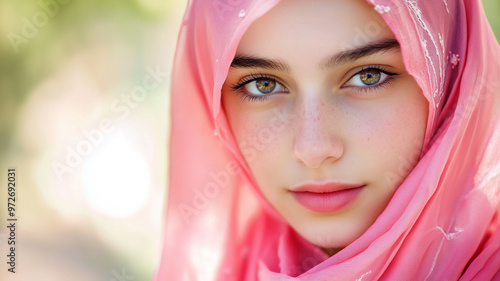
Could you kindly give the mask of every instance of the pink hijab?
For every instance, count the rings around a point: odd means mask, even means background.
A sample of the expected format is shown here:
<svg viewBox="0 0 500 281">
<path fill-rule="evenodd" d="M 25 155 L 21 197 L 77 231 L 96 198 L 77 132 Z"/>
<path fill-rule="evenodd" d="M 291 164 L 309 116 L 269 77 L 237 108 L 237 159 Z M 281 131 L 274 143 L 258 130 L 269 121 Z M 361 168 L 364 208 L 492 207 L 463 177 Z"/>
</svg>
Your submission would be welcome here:
<svg viewBox="0 0 500 281">
<path fill-rule="evenodd" d="M 500 280 L 500 218 L 499 214 L 500 182 L 500 48 L 489 26 L 479 0 L 369 0 L 394 32 L 401 45 L 405 64 L 420 86 L 429 102 L 429 116 L 424 149 L 421 160 L 400 186 L 387 207 L 377 220 L 361 237 L 332 257 L 328 256 L 295 233 L 262 196 L 233 138 L 221 106 L 221 90 L 240 38 L 251 23 L 275 5 L 279 0 L 190 0 L 180 33 L 173 73 L 170 157 L 170 181 L 162 257 L 154 280 L 456 280 Z"/>
</svg>

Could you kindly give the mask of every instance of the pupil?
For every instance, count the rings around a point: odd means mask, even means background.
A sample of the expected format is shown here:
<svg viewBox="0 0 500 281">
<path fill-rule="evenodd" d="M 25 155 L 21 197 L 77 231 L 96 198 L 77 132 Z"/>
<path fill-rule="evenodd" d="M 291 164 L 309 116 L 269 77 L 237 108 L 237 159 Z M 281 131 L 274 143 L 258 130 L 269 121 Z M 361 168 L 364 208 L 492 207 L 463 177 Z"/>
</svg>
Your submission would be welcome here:
<svg viewBox="0 0 500 281">
<path fill-rule="evenodd" d="M 275 81 L 271 80 L 266 80 L 260 79 L 262 80 L 257 80 L 256 85 L 258 90 L 263 93 L 270 93 L 275 89 L 276 85 Z"/>
<path fill-rule="evenodd" d="M 375 69 L 368 69 L 362 72 L 360 77 L 362 82 L 366 85 L 373 85 L 379 82 L 381 76 L 380 71 L 379 71 Z"/>
</svg>

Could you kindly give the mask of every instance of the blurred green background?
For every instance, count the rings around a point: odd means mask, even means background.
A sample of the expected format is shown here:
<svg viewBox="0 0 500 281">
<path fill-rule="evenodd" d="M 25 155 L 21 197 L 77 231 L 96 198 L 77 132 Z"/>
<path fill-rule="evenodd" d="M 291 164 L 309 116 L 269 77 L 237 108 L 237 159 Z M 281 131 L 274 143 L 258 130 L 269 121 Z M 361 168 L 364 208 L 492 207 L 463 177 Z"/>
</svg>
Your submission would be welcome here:
<svg viewBox="0 0 500 281">
<path fill-rule="evenodd" d="M 162 216 L 167 175 L 168 93 L 171 63 L 186 0 L 86 0 L 26 0 L 18 1 L 0 0 L 0 152 L 0 170 L 1 176 L 0 203 L 0 280 L 44 281 L 115 280 L 150 280 L 160 255 Z M 17 222 L 16 274 L 7 273 L 7 234 L 6 222 L 7 170 L 10 166 L 17 168 L 16 218 Z"/>
<path fill-rule="evenodd" d="M 6 183 L 6 172 L 9 167 L 17 168 L 17 262 L 15 275 L 8 273 L 5 261 L 7 231 L 4 225 L 7 215 L 4 203 L 0 210 L 0 251 L 1 255 L 0 280 L 74 281 L 85 280 L 150 280 L 160 254 L 162 216 L 167 175 L 168 95 L 170 70 L 178 31 L 186 0 L 89 0 L 85 1 L 67 0 L 1 0 L 0 5 L 0 144 L 0 169 L 2 186 Z M 498 39 L 500 35 L 500 0 L 483 0 L 485 9 Z M 6 190 L 1 187 L 0 201 L 6 202 Z"/>
<path fill-rule="evenodd" d="M 500 41 L 500 0 L 482 0 L 483 5 L 488 19 L 498 41 Z"/>
</svg>

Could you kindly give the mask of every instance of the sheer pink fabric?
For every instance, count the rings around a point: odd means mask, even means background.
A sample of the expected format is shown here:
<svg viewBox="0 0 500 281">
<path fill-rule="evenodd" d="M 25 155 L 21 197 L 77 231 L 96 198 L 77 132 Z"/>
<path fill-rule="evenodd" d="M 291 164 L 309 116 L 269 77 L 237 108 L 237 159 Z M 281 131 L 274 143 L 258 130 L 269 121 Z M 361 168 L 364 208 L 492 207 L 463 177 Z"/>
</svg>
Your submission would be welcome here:
<svg viewBox="0 0 500 281">
<path fill-rule="evenodd" d="M 221 89 L 240 38 L 250 24 L 276 4 L 278 0 L 191 0 L 180 33 L 173 74 L 170 157 L 170 182 L 162 258 L 154 280 L 456 280 L 500 280 L 500 234 L 498 210 L 500 195 L 500 48 L 491 31 L 479 0 L 416 0 L 369 0 L 395 33 L 401 45 L 406 66 L 422 88 L 430 107 L 425 146 L 422 158 L 397 191 L 386 209 L 377 220 L 361 237 L 334 256 L 329 257 L 296 234 L 262 197 L 229 130 L 221 104 Z"/>
</svg>

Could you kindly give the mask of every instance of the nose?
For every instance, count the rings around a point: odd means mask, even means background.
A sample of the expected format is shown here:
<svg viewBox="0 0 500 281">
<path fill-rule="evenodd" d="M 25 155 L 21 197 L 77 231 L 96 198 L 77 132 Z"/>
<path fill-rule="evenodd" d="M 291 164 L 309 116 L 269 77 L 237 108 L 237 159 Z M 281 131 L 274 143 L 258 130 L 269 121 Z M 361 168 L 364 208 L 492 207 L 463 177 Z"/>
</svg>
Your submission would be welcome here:
<svg viewBox="0 0 500 281">
<path fill-rule="evenodd" d="M 336 118 L 333 114 L 332 107 L 324 102 L 318 99 L 301 102 L 297 109 L 298 111 L 295 130 L 295 137 L 293 147 L 293 154 L 294 158 L 311 168 L 318 168 L 324 164 L 334 162 L 341 158 L 344 152 L 344 145 L 335 127 L 335 122 L 331 122 Z"/>
</svg>

